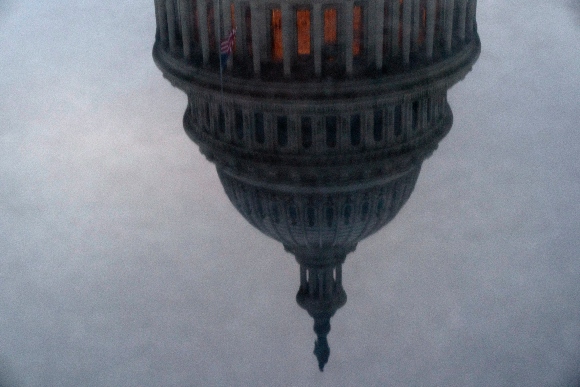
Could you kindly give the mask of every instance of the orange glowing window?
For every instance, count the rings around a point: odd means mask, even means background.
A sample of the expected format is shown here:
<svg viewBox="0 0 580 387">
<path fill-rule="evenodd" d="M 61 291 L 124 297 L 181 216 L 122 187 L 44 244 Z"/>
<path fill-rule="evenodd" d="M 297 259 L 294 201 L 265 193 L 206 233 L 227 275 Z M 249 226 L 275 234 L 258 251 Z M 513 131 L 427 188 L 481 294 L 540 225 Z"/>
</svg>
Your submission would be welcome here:
<svg viewBox="0 0 580 387">
<path fill-rule="evenodd" d="M 272 45 L 271 43 L 272 60 L 275 62 L 279 62 L 283 60 L 282 30 L 281 23 L 281 9 L 272 9 L 271 14 L 271 31 Z"/>
<path fill-rule="evenodd" d="M 297 26 L 297 45 L 298 55 L 310 55 L 311 51 L 311 27 L 310 10 L 297 10 L 296 14 Z"/>
<path fill-rule="evenodd" d="M 337 10 L 334 8 L 328 8 L 324 10 L 324 44 L 337 44 Z"/>
<path fill-rule="evenodd" d="M 230 8 L 231 28 L 236 28 L 235 14 L 235 10 L 234 3 L 231 3 Z"/>
<path fill-rule="evenodd" d="M 356 56 L 360 55 L 362 51 L 363 39 L 363 11 L 361 6 L 354 6 L 353 11 L 353 55 Z"/>
</svg>

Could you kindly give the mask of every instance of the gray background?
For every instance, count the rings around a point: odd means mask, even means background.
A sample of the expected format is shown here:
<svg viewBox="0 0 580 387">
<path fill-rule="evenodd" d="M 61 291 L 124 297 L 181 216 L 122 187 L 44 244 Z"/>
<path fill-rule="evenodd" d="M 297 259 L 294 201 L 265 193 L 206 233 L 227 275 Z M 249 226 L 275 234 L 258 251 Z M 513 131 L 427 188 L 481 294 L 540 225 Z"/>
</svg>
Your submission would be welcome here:
<svg viewBox="0 0 580 387">
<path fill-rule="evenodd" d="M 488 386 L 577 386 L 580 379 L 580 151 L 580 7 L 575 0 L 479 0 L 477 17 L 482 46 L 481 57 L 468 77 L 449 91 L 455 127 L 424 166 L 412 197 L 392 224 L 361 243 L 342 268 L 348 301 L 332 320 L 330 361 L 321 374 L 314 359 L 312 320 L 293 300 L 299 284 L 298 265 L 282 246 L 250 227 L 228 202 L 213 167 L 187 138 L 180 125 L 187 98 L 163 79 L 151 58 L 155 29 L 153 1 L 46 1 L 0 2 L 0 385 L 12 386 L 363 385 Z"/>
</svg>

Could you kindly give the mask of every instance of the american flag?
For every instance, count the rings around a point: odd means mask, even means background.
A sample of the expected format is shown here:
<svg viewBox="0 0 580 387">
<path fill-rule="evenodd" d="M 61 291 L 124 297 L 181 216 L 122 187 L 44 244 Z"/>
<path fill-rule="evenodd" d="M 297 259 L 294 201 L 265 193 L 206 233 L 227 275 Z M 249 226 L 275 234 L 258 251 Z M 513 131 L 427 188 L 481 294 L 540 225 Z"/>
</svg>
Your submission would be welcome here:
<svg viewBox="0 0 580 387">
<path fill-rule="evenodd" d="M 236 28 L 232 28 L 229 35 L 227 39 L 222 40 L 220 46 L 220 54 L 222 55 L 222 59 L 228 60 L 227 59 L 227 58 L 232 51 L 234 44 L 236 32 Z"/>
</svg>

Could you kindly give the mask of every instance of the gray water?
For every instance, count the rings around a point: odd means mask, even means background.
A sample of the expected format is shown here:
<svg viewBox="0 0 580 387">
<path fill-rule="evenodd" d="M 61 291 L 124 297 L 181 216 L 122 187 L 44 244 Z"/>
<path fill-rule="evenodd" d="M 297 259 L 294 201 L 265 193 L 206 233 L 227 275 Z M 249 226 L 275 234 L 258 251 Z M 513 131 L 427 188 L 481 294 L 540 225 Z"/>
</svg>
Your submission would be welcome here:
<svg viewBox="0 0 580 387">
<path fill-rule="evenodd" d="M 155 33 L 154 2 L 82 1 L 63 0 L 56 2 L 3 2 L 0 11 L 0 386 L 148 386 L 275 385 L 576 386 L 580 380 L 580 151 L 580 6 L 572 0 L 478 1 L 478 30 L 482 43 L 481 55 L 470 74 L 448 92 L 455 124 L 436 152 L 424 162 L 413 194 L 393 222 L 360 243 L 342 267 L 348 302 L 332 319 L 330 360 L 321 374 L 313 354 L 312 319 L 294 302 L 299 279 L 297 262 L 281 245 L 250 226 L 229 203 L 213 167 L 181 129 L 186 96 L 166 82 L 150 57 Z"/>
</svg>

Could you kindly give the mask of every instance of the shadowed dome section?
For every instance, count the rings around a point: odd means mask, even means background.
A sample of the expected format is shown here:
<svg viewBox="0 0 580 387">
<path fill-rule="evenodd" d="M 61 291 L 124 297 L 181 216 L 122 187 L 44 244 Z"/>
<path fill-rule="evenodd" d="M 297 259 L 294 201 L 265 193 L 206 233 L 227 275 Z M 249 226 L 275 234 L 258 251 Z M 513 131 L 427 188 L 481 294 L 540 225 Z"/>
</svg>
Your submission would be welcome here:
<svg viewBox="0 0 580 387">
<path fill-rule="evenodd" d="M 374 183 L 370 182 L 339 186 L 323 189 L 294 187 L 277 187 L 273 185 L 263 186 L 239 179 L 218 169 L 218 174 L 228 198 L 244 218 L 263 233 L 283 243 L 286 249 L 297 255 L 315 258 L 323 255 L 331 249 L 343 249 L 352 250 L 359 241 L 374 233 L 393 219 L 411 195 L 420 172 L 420 166 L 416 166 L 401 174 L 391 178 L 386 177 Z"/>
</svg>

